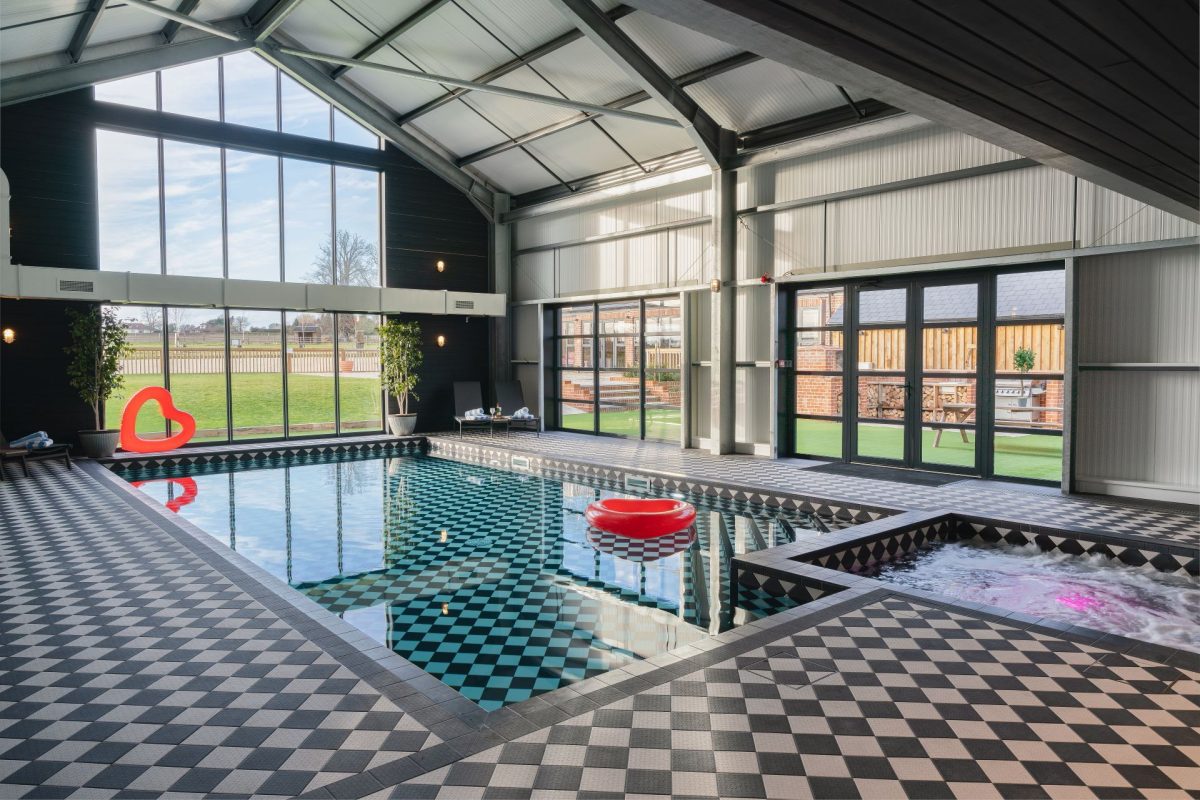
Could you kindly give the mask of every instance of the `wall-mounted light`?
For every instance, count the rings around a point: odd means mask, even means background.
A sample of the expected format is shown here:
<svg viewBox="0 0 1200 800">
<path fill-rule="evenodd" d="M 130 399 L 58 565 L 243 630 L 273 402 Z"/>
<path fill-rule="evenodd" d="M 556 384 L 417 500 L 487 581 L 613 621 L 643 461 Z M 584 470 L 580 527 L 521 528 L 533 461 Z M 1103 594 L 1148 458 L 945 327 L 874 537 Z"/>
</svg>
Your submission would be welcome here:
<svg viewBox="0 0 1200 800">
<path fill-rule="evenodd" d="M 15 340 L 15 331 L 11 328 L 4 328 L 2 333 L 0 336 L 5 344 L 12 344 Z"/>
<path fill-rule="evenodd" d="M 445 343 L 445 336 L 439 334 L 436 338 L 436 342 L 438 347 L 444 347 Z"/>
<path fill-rule="evenodd" d="M 721 289 L 722 284 L 720 278 L 713 278 L 710 282 L 710 290 L 714 293 L 719 293 Z"/>
<path fill-rule="evenodd" d="M 436 270 L 440 273 L 445 271 L 445 262 L 442 260 L 438 260 L 436 263 Z"/>
</svg>

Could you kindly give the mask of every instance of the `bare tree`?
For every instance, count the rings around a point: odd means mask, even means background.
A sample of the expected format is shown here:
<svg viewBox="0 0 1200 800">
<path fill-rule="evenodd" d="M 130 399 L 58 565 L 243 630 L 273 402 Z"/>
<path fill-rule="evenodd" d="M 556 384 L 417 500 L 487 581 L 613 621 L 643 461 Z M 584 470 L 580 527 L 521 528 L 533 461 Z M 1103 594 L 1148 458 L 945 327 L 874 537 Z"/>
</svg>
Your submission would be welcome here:
<svg viewBox="0 0 1200 800">
<path fill-rule="evenodd" d="M 379 285 L 379 256 L 376 246 L 350 230 L 338 229 L 334 242 L 322 244 L 317 258 L 313 263 L 313 269 L 307 276 L 310 283 L 356 286 L 366 286 Z"/>
</svg>

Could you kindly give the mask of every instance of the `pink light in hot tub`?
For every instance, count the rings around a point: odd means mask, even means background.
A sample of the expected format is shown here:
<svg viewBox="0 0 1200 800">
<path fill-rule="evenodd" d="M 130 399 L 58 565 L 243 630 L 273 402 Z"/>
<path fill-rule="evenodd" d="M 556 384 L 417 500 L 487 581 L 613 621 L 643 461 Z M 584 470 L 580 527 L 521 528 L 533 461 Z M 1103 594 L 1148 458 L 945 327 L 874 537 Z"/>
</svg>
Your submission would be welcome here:
<svg viewBox="0 0 1200 800">
<path fill-rule="evenodd" d="M 1092 608 L 1096 608 L 1102 605 L 1097 599 L 1080 593 L 1073 593 L 1066 595 L 1061 595 L 1056 598 L 1058 602 L 1078 611 L 1084 611 Z"/>
</svg>

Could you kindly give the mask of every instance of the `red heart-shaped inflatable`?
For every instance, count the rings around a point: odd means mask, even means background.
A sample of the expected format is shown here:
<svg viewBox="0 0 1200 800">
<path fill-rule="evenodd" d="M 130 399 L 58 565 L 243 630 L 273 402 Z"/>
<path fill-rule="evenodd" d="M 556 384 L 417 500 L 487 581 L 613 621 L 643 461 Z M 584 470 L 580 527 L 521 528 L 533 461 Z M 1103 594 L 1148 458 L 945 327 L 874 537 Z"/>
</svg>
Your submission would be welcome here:
<svg viewBox="0 0 1200 800">
<path fill-rule="evenodd" d="M 138 487 L 151 483 L 162 481 L 179 485 L 183 489 L 182 494 L 166 502 L 166 507 L 177 514 L 181 508 L 195 501 L 198 495 L 198 487 L 194 479 L 190 477 L 158 479 L 131 482 L 131 486 Z"/>
<path fill-rule="evenodd" d="M 126 405 L 122 415 L 120 442 L 122 449 L 132 452 L 143 453 L 159 452 L 178 448 L 187 443 L 195 433 L 196 424 L 193 416 L 176 408 L 170 393 L 165 387 L 151 386 L 142 389 L 135 393 Z M 163 439 L 143 439 L 136 432 L 137 416 L 143 405 L 153 400 L 159 403 L 164 418 L 178 424 L 181 429 L 178 433 Z"/>
</svg>

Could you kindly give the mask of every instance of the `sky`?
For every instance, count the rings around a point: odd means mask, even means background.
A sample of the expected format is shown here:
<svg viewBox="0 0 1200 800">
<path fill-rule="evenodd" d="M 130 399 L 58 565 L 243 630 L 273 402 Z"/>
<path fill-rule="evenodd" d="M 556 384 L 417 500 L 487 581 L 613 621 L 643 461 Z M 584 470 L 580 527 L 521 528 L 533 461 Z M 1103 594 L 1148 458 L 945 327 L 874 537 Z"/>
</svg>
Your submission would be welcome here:
<svg viewBox="0 0 1200 800">
<path fill-rule="evenodd" d="M 379 173 L 226 149 L 225 158 L 229 277 L 262 280 L 280 279 L 280 174 L 282 170 L 283 238 L 283 273 L 288 281 L 305 281 L 332 233 L 335 197 L 338 229 L 348 229 L 379 247 Z M 158 142 L 154 138 L 101 130 L 97 132 L 101 269 L 147 273 L 160 273 Z M 219 277 L 223 274 L 221 199 L 221 152 L 218 148 L 164 140 L 162 182 L 167 274 Z M 328 104 L 254 54 L 247 52 L 223 58 L 225 121 L 275 131 L 279 113 L 284 132 L 329 139 L 332 111 Z M 161 71 L 163 111 L 213 119 L 219 118 L 218 59 Z M 99 85 L 95 91 L 98 100 L 154 109 L 157 78 L 151 73 Z M 338 142 L 378 148 L 379 139 L 337 110 L 331 122 Z M 279 80 L 283 106 L 277 110 L 275 88 Z"/>
</svg>

